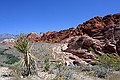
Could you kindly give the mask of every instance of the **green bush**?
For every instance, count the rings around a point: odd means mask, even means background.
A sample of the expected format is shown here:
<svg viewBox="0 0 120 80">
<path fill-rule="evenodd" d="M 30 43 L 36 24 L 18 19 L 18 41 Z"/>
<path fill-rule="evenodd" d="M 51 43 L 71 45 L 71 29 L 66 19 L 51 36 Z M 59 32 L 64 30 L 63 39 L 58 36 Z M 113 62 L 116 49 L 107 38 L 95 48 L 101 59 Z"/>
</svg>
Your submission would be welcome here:
<svg viewBox="0 0 120 80">
<path fill-rule="evenodd" d="M 116 56 L 117 55 L 106 53 L 101 54 L 103 55 L 97 55 L 92 47 L 87 48 L 89 49 L 87 50 L 92 51 L 93 54 L 95 54 L 96 58 L 99 59 L 99 63 L 98 61 L 96 66 L 98 67 L 95 67 L 94 71 L 94 75 L 97 77 L 101 78 L 105 78 L 114 71 L 120 71 L 120 57 Z"/>
<path fill-rule="evenodd" d="M 50 65 L 49 58 L 47 57 L 45 57 L 44 62 L 44 69 L 45 73 L 47 71 L 49 71 Z"/>
<path fill-rule="evenodd" d="M 88 49 L 90 52 L 91 50 L 94 55 L 95 53 L 96 58 L 100 59 L 99 60 L 98 65 L 100 65 L 106 68 L 116 70 L 120 70 L 120 57 L 113 55 L 115 54 L 104 53 L 101 55 L 96 55 L 94 49 L 91 47 L 89 47 Z"/>
<path fill-rule="evenodd" d="M 99 65 L 101 65 L 107 68 L 113 69 L 116 70 L 114 69 L 120 66 L 120 58 L 112 54 L 106 55 L 108 54 L 103 54 L 105 55 L 97 56 L 97 57 L 100 61 Z"/>
<path fill-rule="evenodd" d="M 74 71 L 72 69 L 60 62 L 57 62 L 55 65 L 55 66 L 51 72 L 54 74 L 56 74 L 56 77 L 52 80 L 74 80 L 74 75 L 73 77 Z"/>
<path fill-rule="evenodd" d="M 2 55 L 6 57 L 8 59 L 6 60 L 2 63 L 9 64 L 14 64 L 14 63 L 19 61 L 19 59 L 13 55 L 8 53 L 5 53 L 5 49 L 0 49 L 0 55 Z"/>
<path fill-rule="evenodd" d="M 0 47 L 0 55 L 4 55 L 5 49 L 1 49 Z"/>
<path fill-rule="evenodd" d="M 102 66 L 98 66 L 95 70 L 94 75 L 97 77 L 101 78 L 105 78 L 112 72 L 107 68 Z"/>
<path fill-rule="evenodd" d="M 5 61 L 4 62 L 4 63 L 9 64 L 14 64 L 14 63 L 19 61 L 20 60 L 16 57 L 12 56 L 13 57 L 8 57 L 10 58 Z"/>
</svg>

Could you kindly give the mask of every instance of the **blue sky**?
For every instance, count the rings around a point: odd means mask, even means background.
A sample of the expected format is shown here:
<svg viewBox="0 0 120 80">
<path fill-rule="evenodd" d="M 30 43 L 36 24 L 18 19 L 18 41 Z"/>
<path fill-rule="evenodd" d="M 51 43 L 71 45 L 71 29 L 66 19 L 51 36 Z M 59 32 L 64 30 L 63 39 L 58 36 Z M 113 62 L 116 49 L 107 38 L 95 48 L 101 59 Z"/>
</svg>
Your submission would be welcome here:
<svg viewBox="0 0 120 80">
<path fill-rule="evenodd" d="M 63 29 L 67 29 L 71 27 L 77 27 L 78 24 L 81 24 L 87 20 L 88 20 L 93 17 L 98 16 L 104 16 L 108 14 L 111 14 L 120 13 L 120 0 L 0 0 L 0 34 L 3 33 L 7 33 L 16 34 L 34 32 L 38 32 L 36 33 L 51 31 L 58 31 Z"/>
</svg>

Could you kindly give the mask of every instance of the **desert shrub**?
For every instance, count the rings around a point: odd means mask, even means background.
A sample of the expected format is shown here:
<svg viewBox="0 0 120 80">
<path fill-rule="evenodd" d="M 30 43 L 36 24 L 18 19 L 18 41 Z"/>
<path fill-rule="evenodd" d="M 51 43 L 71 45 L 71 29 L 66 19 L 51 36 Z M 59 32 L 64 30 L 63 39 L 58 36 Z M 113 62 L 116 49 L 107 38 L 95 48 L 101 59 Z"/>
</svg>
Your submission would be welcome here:
<svg viewBox="0 0 120 80">
<path fill-rule="evenodd" d="M 67 66 L 60 62 L 57 62 L 55 65 L 55 66 L 52 71 L 53 74 L 56 74 L 56 78 L 55 76 L 54 80 L 75 80 L 73 79 L 74 77 L 73 78 L 74 71 Z"/>
<path fill-rule="evenodd" d="M 44 72 L 49 71 L 50 65 L 49 58 L 46 56 L 44 60 L 44 71 L 46 71 Z"/>
<path fill-rule="evenodd" d="M 120 66 L 120 57 L 113 55 L 115 54 L 104 53 L 101 55 L 95 55 L 98 60 L 99 58 L 99 62 L 97 64 L 102 66 L 106 68 L 114 69 L 115 70 L 119 70 Z M 93 48 L 91 47 L 88 48 L 88 50 L 93 51 L 91 52 L 95 54 L 95 52 Z"/>
<path fill-rule="evenodd" d="M 4 62 L 4 63 L 9 64 L 14 64 L 14 63 L 19 61 L 20 60 L 16 57 L 12 57 L 10 58 L 5 61 Z"/>
<path fill-rule="evenodd" d="M 97 57 L 100 61 L 98 64 L 98 66 L 99 67 L 95 68 L 95 72 L 94 75 L 100 78 L 105 78 L 114 71 L 119 70 L 120 70 L 120 61 L 119 57 L 116 56 L 112 54 L 108 54 L 110 55 L 104 53 L 104 54 L 100 56 L 99 54 Z"/>
<path fill-rule="evenodd" d="M 112 54 L 110 55 L 109 55 L 111 59 L 111 63 L 110 67 L 114 70 L 116 71 L 120 71 L 120 57 L 116 56 Z"/>
<path fill-rule="evenodd" d="M 95 66 L 94 71 L 95 71 L 94 74 L 95 77 L 104 78 L 105 78 L 111 73 L 110 69 L 107 68 L 102 66 Z"/>
<path fill-rule="evenodd" d="M 4 53 L 3 55 L 7 57 L 7 60 L 3 62 L 5 63 L 8 64 L 14 64 L 14 63 L 19 61 L 19 59 L 13 55 L 12 54 Z"/>
<path fill-rule="evenodd" d="M 81 71 L 92 71 L 94 67 L 92 66 L 81 66 Z"/>
<path fill-rule="evenodd" d="M 90 52 L 91 50 L 94 55 L 95 53 L 96 58 L 99 59 L 99 62 L 97 62 L 97 68 L 95 65 L 93 71 L 94 71 L 94 75 L 97 77 L 102 78 L 106 78 L 106 76 L 107 76 L 113 72 L 113 71 L 117 71 L 120 70 L 120 57 L 113 55 L 115 54 L 104 53 L 101 55 L 96 55 L 94 49 L 91 47 L 88 48 Z"/>
<path fill-rule="evenodd" d="M 19 59 L 15 56 L 11 54 L 7 53 L 5 53 L 5 49 L 0 49 L 0 55 L 1 55 L 5 56 L 7 60 L 6 60 L 2 63 L 9 64 L 14 64 L 14 63 L 19 61 Z"/>
<path fill-rule="evenodd" d="M 97 56 L 97 57 L 100 61 L 99 65 L 101 65 L 107 68 L 113 69 L 116 70 L 114 69 L 120 66 L 120 58 L 112 54 L 106 55 L 108 54 L 103 54 L 105 55 Z"/>
<path fill-rule="evenodd" d="M 3 55 L 5 50 L 6 49 L 1 49 L 0 47 L 0 55 Z"/>
</svg>

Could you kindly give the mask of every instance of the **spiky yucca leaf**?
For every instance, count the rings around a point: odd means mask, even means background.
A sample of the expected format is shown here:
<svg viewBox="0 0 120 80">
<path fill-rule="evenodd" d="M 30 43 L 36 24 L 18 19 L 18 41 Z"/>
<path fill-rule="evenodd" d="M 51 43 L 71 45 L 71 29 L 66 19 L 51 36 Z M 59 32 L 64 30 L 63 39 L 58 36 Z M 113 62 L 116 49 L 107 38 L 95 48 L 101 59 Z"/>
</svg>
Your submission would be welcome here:
<svg viewBox="0 0 120 80">
<path fill-rule="evenodd" d="M 29 44 L 26 38 L 24 38 L 20 35 L 18 38 L 18 39 L 15 44 L 15 48 L 20 52 L 24 54 L 24 58 L 20 61 L 19 65 L 23 70 L 21 74 L 24 74 L 24 76 L 29 76 L 31 74 L 36 73 L 37 73 L 36 70 L 37 72 L 37 68 L 36 64 L 37 66 L 36 61 L 36 57 L 31 54 L 31 51 L 33 47 L 34 43 L 33 42 L 32 46 L 29 47 Z M 31 69 L 34 68 L 34 70 Z M 32 72 L 33 72 L 34 73 L 32 73 Z"/>
<path fill-rule="evenodd" d="M 23 53 L 26 53 L 28 50 L 28 42 L 26 38 L 22 39 L 21 35 L 20 37 L 19 35 L 18 39 L 15 44 L 15 48 L 19 51 Z"/>
</svg>

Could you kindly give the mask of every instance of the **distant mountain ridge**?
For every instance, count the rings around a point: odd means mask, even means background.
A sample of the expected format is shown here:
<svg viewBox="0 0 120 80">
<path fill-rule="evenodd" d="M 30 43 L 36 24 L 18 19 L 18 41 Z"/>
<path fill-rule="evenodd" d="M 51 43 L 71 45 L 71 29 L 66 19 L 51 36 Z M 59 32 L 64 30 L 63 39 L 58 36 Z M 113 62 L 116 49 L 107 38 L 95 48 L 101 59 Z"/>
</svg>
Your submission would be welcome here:
<svg viewBox="0 0 120 80">
<path fill-rule="evenodd" d="M 18 35 L 10 34 L 4 33 L 6 34 L 0 34 L 0 41 L 4 40 L 5 39 L 17 39 Z"/>
</svg>

